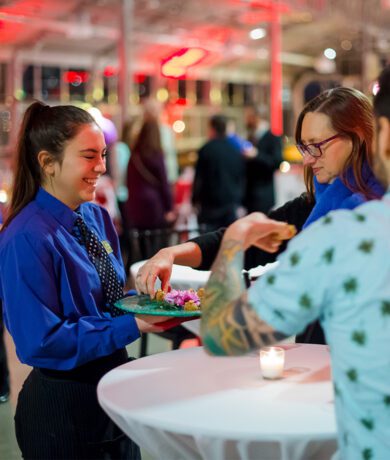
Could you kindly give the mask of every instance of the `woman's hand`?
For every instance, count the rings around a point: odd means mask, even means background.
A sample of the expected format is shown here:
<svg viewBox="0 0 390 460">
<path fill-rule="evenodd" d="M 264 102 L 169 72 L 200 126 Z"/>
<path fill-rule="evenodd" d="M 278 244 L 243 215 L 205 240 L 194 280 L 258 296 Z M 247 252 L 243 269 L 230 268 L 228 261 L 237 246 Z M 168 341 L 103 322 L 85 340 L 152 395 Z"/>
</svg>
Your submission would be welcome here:
<svg viewBox="0 0 390 460">
<path fill-rule="evenodd" d="M 135 284 L 138 292 L 146 294 L 150 294 L 153 298 L 155 294 L 155 283 L 158 277 L 161 282 L 161 289 L 166 292 L 169 287 L 169 281 L 171 276 L 173 263 L 174 263 L 174 257 L 169 248 L 164 248 L 159 251 L 140 268 L 136 276 Z"/>
<path fill-rule="evenodd" d="M 167 322 L 167 317 L 165 316 L 143 315 L 136 314 L 135 318 L 137 325 L 140 331 L 144 333 L 155 332 L 162 332 L 168 328 L 161 325 Z M 172 327 L 176 324 L 174 324 L 170 327 Z"/>
<path fill-rule="evenodd" d="M 276 252 L 283 240 L 292 238 L 296 233 L 295 227 L 288 224 L 270 219 L 264 214 L 256 212 L 239 219 L 229 226 L 224 235 L 224 239 L 233 239 L 243 242 L 243 249 L 246 250 L 251 246 L 255 246 L 268 252 Z"/>
</svg>

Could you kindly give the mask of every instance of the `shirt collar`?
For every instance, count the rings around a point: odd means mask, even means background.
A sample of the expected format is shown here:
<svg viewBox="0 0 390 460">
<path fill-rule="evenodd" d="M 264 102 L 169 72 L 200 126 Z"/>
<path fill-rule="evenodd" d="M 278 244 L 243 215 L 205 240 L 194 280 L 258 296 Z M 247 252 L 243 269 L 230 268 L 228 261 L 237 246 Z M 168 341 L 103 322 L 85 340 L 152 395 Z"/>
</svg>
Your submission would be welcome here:
<svg viewBox="0 0 390 460">
<path fill-rule="evenodd" d="M 82 205 L 76 210 L 80 213 L 78 215 L 66 205 L 62 202 L 49 193 L 41 187 L 38 190 L 35 200 L 39 207 L 46 210 L 63 226 L 70 232 L 71 232 L 74 226 L 75 221 L 81 214 Z"/>
</svg>

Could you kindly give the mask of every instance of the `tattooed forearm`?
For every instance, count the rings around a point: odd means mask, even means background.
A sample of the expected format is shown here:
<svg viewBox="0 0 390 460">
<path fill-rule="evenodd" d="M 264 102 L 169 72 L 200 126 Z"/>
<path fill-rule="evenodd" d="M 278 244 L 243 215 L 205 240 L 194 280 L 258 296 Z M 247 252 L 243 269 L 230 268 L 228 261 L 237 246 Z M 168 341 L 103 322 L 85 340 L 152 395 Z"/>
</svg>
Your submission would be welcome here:
<svg viewBox="0 0 390 460">
<path fill-rule="evenodd" d="M 206 287 L 205 296 L 202 308 L 202 334 L 204 346 L 210 353 L 220 355 L 236 355 L 243 354 L 253 349 L 268 345 L 285 337 L 281 334 L 276 333 L 273 329 L 260 319 L 247 300 L 247 295 L 241 273 L 244 255 L 242 245 L 239 241 L 229 240 L 222 243 L 221 249 L 212 269 L 212 273 Z"/>
</svg>

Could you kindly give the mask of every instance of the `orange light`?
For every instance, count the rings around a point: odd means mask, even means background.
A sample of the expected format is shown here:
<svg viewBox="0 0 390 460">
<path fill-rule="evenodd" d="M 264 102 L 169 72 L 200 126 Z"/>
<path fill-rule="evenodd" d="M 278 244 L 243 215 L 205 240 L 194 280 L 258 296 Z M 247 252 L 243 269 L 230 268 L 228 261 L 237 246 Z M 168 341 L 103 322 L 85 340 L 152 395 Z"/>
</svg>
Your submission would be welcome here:
<svg viewBox="0 0 390 460">
<path fill-rule="evenodd" d="M 204 49 L 200 48 L 183 48 L 162 61 L 161 66 L 161 72 L 162 76 L 166 77 L 175 78 L 183 78 L 186 73 L 188 68 L 197 64 L 202 60 L 203 60 L 207 53 Z"/>
</svg>

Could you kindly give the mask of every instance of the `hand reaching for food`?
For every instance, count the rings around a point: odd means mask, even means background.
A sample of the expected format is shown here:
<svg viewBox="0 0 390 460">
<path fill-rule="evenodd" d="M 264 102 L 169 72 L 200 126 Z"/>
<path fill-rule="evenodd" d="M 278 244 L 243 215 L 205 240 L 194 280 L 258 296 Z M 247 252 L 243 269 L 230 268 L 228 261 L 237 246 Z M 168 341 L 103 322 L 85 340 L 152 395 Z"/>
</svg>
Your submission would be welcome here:
<svg viewBox="0 0 390 460">
<path fill-rule="evenodd" d="M 236 221 L 228 227 L 224 235 L 224 239 L 234 239 L 242 242 L 244 251 L 251 246 L 255 246 L 268 252 L 276 252 L 283 241 L 290 239 L 296 234 L 296 230 L 295 226 L 270 219 L 265 215 L 257 212 L 248 215 L 243 218 Z"/>
</svg>

